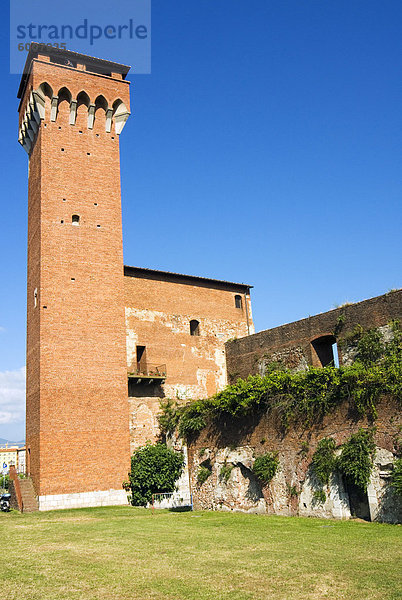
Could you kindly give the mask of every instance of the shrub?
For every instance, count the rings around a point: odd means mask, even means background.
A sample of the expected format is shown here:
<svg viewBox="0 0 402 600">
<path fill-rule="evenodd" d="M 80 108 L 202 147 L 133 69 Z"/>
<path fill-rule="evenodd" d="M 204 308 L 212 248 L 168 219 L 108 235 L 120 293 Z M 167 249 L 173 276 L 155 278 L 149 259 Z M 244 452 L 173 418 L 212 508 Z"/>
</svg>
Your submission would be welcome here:
<svg viewBox="0 0 402 600">
<path fill-rule="evenodd" d="M 313 494 L 313 505 L 316 504 L 324 504 L 326 501 L 326 494 L 324 490 L 322 489 L 318 489 L 320 490 L 315 490 Z"/>
<path fill-rule="evenodd" d="M 227 483 L 230 477 L 233 467 L 232 465 L 227 465 L 225 462 L 224 464 L 221 468 L 219 475 L 219 478 Z"/>
<path fill-rule="evenodd" d="M 275 475 L 278 469 L 279 464 L 278 453 L 273 453 L 269 452 L 265 454 L 256 458 L 253 467 L 253 472 L 258 479 L 265 485 L 269 484 L 272 479 Z"/>
<path fill-rule="evenodd" d="M 360 429 L 357 433 L 352 435 L 350 439 L 343 445 L 341 454 L 337 460 L 337 467 L 343 474 L 348 481 L 354 484 L 363 491 L 367 491 L 367 486 L 369 482 L 373 464 L 375 449 L 375 444 L 373 438 L 373 430 L 368 430 Z"/>
<path fill-rule="evenodd" d="M 212 468 L 211 466 L 201 465 L 199 468 L 197 476 L 197 484 L 201 486 L 205 483 L 205 482 L 210 476 L 212 472 Z"/>
<path fill-rule="evenodd" d="M 131 503 L 136 506 L 145 506 L 152 501 L 152 494 L 162 492 L 173 492 L 175 488 L 175 483 L 179 477 L 183 469 L 184 459 L 183 455 L 168 448 L 163 444 L 159 443 L 155 445 L 148 444 L 136 450 L 132 456 L 131 461 L 131 471 L 129 474 L 129 487 L 126 482 L 123 482 L 124 489 L 130 488 L 132 496 Z"/>
<path fill-rule="evenodd" d="M 334 438 L 323 438 L 318 444 L 312 458 L 312 468 L 317 479 L 322 485 L 328 485 L 330 476 L 334 469 L 336 461 L 335 453 L 336 444 Z"/>
</svg>

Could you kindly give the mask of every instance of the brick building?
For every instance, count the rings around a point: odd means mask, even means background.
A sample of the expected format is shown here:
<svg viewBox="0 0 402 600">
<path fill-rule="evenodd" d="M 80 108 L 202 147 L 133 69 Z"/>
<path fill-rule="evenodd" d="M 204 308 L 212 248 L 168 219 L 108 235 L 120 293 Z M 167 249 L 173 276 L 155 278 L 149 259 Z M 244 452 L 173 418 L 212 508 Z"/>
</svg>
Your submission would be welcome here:
<svg viewBox="0 0 402 600">
<path fill-rule="evenodd" d="M 19 90 L 19 141 L 29 155 L 28 220 L 27 343 L 27 469 L 32 478 L 41 509 L 126 503 L 126 495 L 121 486 L 130 465 L 130 429 L 132 448 L 156 435 L 155 419 L 160 397 L 172 395 L 183 399 L 203 397 L 220 389 L 226 384 L 224 345 L 229 338 L 240 337 L 253 332 L 249 292 L 251 286 L 123 266 L 120 184 L 119 137 L 130 112 L 129 83 L 126 78 L 130 67 L 72 52 L 38 46 L 29 52 Z"/>
<path fill-rule="evenodd" d="M 251 315 L 250 286 L 217 280 L 125 266 L 125 293 L 128 379 L 129 383 L 130 425 L 132 449 L 150 440 L 154 441 L 158 433 L 157 416 L 160 398 L 166 397 L 184 401 L 211 396 L 227 384 L 224 343 L 230 339 L 239 338 L 255 332 Z"/>
</svg>

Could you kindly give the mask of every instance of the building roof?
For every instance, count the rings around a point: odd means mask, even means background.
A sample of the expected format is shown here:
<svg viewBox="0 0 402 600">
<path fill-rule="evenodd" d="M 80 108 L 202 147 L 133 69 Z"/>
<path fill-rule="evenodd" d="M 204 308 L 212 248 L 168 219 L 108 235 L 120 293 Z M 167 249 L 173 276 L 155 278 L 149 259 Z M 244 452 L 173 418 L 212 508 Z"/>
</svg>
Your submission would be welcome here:
<svg viewBox="0 0 402 600">
<path fill-rule="evenodd" d="M 192 285 L 199 285 L 205 287 L 231 288 L 236 291 L 247 292 L 254 286 L 248 284 L 232 282 L 224 280 L 215 279 L 178 273 L 124 265 L 124 276 L 170 281 Z"/>
<path fill-rule="evenodd" d="M 27 56 L 17 96 L 19 99 L 23 96 L 27 82 L 31 67 L 32 60 L 37 58 L 38 54 L 46 55 L 52 57 L 57 58 L 58 61 L 66 60 L 65 66 L 68 67 L 67 61 L 70 60 L 75 62 L 84 64 L 89 67 L 93 66 L 99 69 L 103 69 L 107 72 L 121 73 L 124 81 L 130 69 L 130 66 L 125 65 L 79 53 L 63 49 L 50 47 L 33 43 L 31 46 Z M 57 63 L 63 66 L 62 62 Z"/>
</svg>

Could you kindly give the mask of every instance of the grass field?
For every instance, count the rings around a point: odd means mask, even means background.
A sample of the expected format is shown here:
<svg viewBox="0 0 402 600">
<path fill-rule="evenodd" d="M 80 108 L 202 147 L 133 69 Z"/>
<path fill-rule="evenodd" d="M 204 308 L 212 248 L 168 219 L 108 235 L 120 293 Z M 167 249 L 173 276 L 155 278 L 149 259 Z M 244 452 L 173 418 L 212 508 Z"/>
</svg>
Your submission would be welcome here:
<svg viewBox="0 0 402 600">
<path fill-rule="evenodd" d="M 8 600 L 148 600 L 208 600 L 300 599 L 397 600 L 402 598 L 401 574 L 402 558 L 401 540 L 402 527 L 352 521 L 348 522 L 210 512 L 178 513 L 158 511 L 153 516 L 149 510 L 126 507 L 111 507 L 27 514 L 0 513 L 0 528 L 2 543 L 0 574 L 1 597 Z"/>
</svg>

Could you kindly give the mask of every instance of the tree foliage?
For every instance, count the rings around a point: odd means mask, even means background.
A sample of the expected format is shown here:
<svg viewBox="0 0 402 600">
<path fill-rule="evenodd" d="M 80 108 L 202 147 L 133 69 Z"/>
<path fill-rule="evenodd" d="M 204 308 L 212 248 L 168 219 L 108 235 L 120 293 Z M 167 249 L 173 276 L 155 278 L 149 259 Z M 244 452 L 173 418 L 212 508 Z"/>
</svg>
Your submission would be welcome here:
<svg viewBox="0 0 402 600">
<path fill-rule="evenodd" d="M 136 506 L 145 506 L 152 501 L 152 494 L 164 492 L 173 492 L 175 488 L 175 483 L 180 476 L 183 468 L 184 460 L 183 455 L 168 448 L 163 444 L 159 443 L 155 445 L 148 444 L 136 450 L 132 456 L 131 461 L 131 470 L 129 474 L 129 486 L 132 496 L 132 504 Z"/>
</svg>

